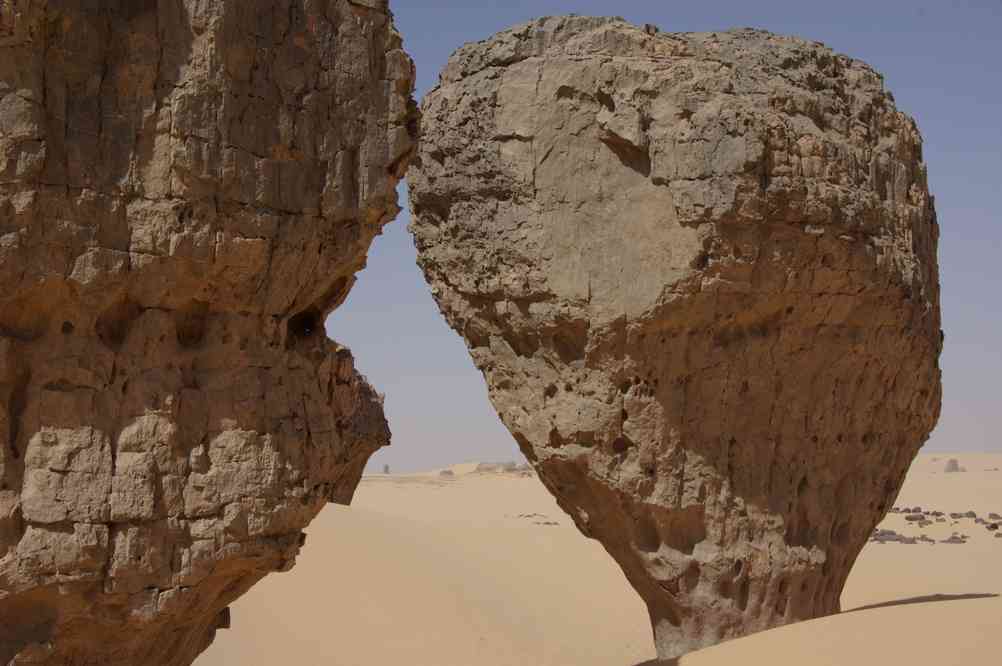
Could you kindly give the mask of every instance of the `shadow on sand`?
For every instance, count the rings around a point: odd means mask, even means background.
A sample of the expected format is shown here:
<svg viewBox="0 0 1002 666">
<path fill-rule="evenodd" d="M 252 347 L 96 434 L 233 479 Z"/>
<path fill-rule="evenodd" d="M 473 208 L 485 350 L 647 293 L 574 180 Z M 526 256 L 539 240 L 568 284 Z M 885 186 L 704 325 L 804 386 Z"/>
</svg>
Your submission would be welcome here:
<svg viewBox="0 0 1002 666">
<path fill-rule="evenodd" d="M 954 595 L 944 594 L 935 594 L 908 598 L 868 605 L 844 611 L 846 613 L 856 612 L 898 606 L 915 604 L 978 599 L 997 598 L 1000 594 L 992 593 L 972 593 L 968 594 L 958 594 Z"/>
<path fill-rule="evenodd" d="M 967 594 L 935 594 L 908 598 L 868 605 L 843 611 L 843 614 L 905 605 L 951 601 L 997 598 L 1001 595 L 995 593 L 971 593 Z M 677 658 L 665 661 L 649 660 L 633 666 L 681 666 L 681 660 Z"/>
</svg>

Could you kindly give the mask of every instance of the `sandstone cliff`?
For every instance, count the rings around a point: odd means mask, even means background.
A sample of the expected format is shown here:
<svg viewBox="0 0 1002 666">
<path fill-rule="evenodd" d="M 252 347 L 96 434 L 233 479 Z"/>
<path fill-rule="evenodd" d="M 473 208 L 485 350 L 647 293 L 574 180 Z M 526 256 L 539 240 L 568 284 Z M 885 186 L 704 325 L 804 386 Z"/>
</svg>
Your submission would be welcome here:
<svg viewBox="0 0 1002 666">
<path fill-rule="evenodd" d="M 910 463 L 938 418 L 941 391 L 938 358 L 941 349 L 936 222 L 916 125 L 898 110 L 876 71 L 817 43 L 750 30 L 708 34 L 665 34 L 610 18 L 545 18 L 458 50 L 422 106 L 422 144 L 409 180 L 420 264 L 446 319 L 465 339 L 500 415 L 559 502 L 585 534 L 601 541 L 648 605 L 659 655 L 665 658 L 768 627 L 837 611 L 845 577 L 874 526 L 891 506 Z"/>
<path fill-rule="evenodd" d="M 227 605 L 267 573 L 290 567 L 302 543 L 302 529 L 328 501 L 348 502 L 368 456 L 390 439 L 379 398 L 355 369 L 350 352 L 325 338 L 324 318 L 347 295 L 372 239 L 397 212 L 395 187 L 413 150 L 413 67 L 391 22 L 386 0 L 181 0 L 171 1 L 10 0 L 0 6 L 0 427 L 0 663 L 103 664 L 189 664 L 228 620 Z"/>
</svg>

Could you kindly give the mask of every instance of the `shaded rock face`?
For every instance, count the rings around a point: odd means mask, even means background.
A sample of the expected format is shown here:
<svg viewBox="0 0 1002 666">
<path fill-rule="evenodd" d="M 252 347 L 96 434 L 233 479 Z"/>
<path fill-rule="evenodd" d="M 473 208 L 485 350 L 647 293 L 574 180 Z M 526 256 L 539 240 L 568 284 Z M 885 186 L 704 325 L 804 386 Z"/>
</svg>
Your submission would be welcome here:
<svg viewBox="0 0 1002 666">
<path fill-rule="evenodd" d="M 351 353 L 324 336 L 324 318 L 348 293 L 374 235 L 398 212 L 395 187 L 413 150 L 413 68 L 392 25 L 386 0 L 141 1 L 13 0 L 0 6 L 0 433 L 0 663 L 189 664 L 228 620 L 226 606 L 268 572 L 290 568 L 303 540 L 302 529 L 328 501 L 348 502 L 368 456 L 390 438 L 380 399 L 355 369 Z"/>
<path fill-rule="evenodd" d="M 502 418 L 546 484 L 583 533 L 601 541 L 649 607 L 659 655 L 665 658 L 772 626 L 835 612 L 846 576 L 873 528 L 891 506 L 909 465 L 939 416 L 941 336 L 936 251 L 938 230 L 915 122 L 897 110 L 879 75 L 864 64 L 807 41 L 755 31 L 671 35 L 609 18 L 545 18 L 458 50 L 422 106 L 422 145 L 409 179 L 420 265 L 447 320 L 463 335 Z"/>
</svg>

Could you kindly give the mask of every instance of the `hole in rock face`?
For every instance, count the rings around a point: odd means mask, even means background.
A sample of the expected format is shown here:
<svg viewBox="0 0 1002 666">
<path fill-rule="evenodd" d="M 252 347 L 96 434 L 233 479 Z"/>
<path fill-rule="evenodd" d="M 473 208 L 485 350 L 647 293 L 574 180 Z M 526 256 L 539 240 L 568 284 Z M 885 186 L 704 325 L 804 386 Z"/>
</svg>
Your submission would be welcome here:
<svg viewBox="0 0 1002 666">
<path fill-rule="evenodd" d="M 584 358 L 585 354 L 586 335 L 580 335 L 574 332 L 564 334 L 555 334 L 553 340 L 553 346 L 559 357 L 564 363 L 569 364 L 577 360 Z"/>
<path fill-rule="evenodd" d="M 615 112 L 616 108 L 615 102 L 611 96 L 607 93 L 599 91 L 601 92 L 596 93 L 596 100 L 606 109 L 610 112 Z"/>
<path fill-rule="evenodd" d="M 784 593 L 777 601 L 776 612 L 777 616 L 782 617 L 786 616 L 788 609 L 790 605 L 790 597 Z"/>
<path fill-rule="evenodd" d="M 142 311 L 140 307 L 126 298 L 124 298 L 105 309 L 98 318 L 95 324 L 95 332 L 104 345 L 112 349 L 117 350 L 124 344 L 131 326 L 135 319 L 139 317 Z"/>
<path fill-rule="evenodd" d="M 667 519 L 662 522 L 663 526 L 662 532 L 664 543 L 672 549 L 688 555 L 692 555 L 696 545 L 706 539 L 706 529 L 703 505 L 693 505 L 671 512 Z"/>
<path fill-rule="evenodd" d="M 72 334 L 74 332 L 75 328 L 74 324 L 69 321 L 64 321 L 61 327 L 61 332 L 66 335 Z"/>
<path fill-rule="evenodd" d="M 790 517 L 790 521 L 787 527 L 786 538 L 787 544 L 791 546 L 799 546 L 806 547 L 814 543 L 817 537 L 817 528 L 812 526 L 808 516 L 801 510 L 800 514 L 796 515 Z"/>
<path fill-rule="evenodd" d="M 633 444 L 627 436 L 621 435 L 615 439 L 612 444 L 612 451 L 617 454 L 625 454 Z"/>
<path fill-rule="evenodd" d="M 184 348 L 193 348 L 199 346 L 204 338 L 206 329 L 208 308 L 207 303 L 193 301 L 186 307 L 178 311 L 175 315 L 176 336 L 179 345 Z"/>
<path fill-rule="evenodd" d="M 736 601 L 738 608 L 742 611 L 747 609 L 750 591 L 750 578 L 746 578 L 741 581 Z"/>
<path fill-rule="evenodd" d="M 684 581 L 685 589 L 689 592 L 694 591 L 698 585 L 700 573 L 700 568 L 699 564 L 696 560 L 692 560 L 687 567 L 684 577 Z"/>
<path fill-rule="evenodd" d="M 287 344 L 292 345 L 298 341 L 312 338 L 318 331 L 322 330 L 323 326 L 320 315 L 315 309 L 311 308 L 296 315 L 289 319 L 287 326 Z"/>
<path fill-rule="evenodd" d="M 18 439 L 20 435 L 21 422 L 27 403 L 28 386 L 31 378 L 29 370 L 17 375 L 14 382 L 7 402 L 8 438 L 8 445 L 13 460 L 20 460 L 21 452 L 18 446 Z"/>
<path fill-rule="evenodd" d="M 703 250 L 693 259 L 690 265 L 692 269 L 701 270 L 708 268 L 710 258 L 709 253 L 705 250 Z"/>
<path fill-rule="evenodd" d="M 533 357 L 539 349 L 540 345 L 538 336 L 534 334 L 521 335 L 517 335 L 509 331 L 505 331 L 504 338 L 505 340 L 517 355 L 527 358 Z"/>
<path fill-rule="evenodd" d="M 649 177 L 651 173 L 651 160 L 649 152 L 630 143 L 613 134 L 607 132 L 600 137 L 603 144 L 616 156 L 623 166 L 635 171 L 644 177 Z"/>
<path fill-rule="evenodd" d="M 654 521 L 648 515 L 642 515 L 637 520 L 635 525 L 634 540 L 636 546 L 640 551 L 648 553 L 656 552 L 660 549 L 661 543 L 661 539 Z"/>
</svg>

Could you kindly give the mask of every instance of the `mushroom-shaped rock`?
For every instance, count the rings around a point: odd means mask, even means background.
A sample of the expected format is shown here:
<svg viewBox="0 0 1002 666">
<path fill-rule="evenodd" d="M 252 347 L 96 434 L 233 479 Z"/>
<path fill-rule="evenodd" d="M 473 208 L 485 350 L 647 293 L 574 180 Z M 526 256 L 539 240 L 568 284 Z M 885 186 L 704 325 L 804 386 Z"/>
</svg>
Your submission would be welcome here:
<svg viewBox="0 0 1002 666">
<path fill-rule="evenodd" d="M 230 621 L 227 606 L 267 573 L 291 567 L 302 542 L 302 530 L 328 501 L 349 502 L 368 456 L 390 439 L 379 397 L 355 370 L 351 353 L 324 336 L 324 316 L 343 301 L 375 235 L 398 212 L 395 187 L 414 148 L 413 70 L 384 1 L 196 0 L 108 2 L 14 0 L 0 3 L 0 440 L 0 663 L 188 665 Z"/>
<path fill-rule="evenodd" d="M 542 18 L 457 50 L 422 106 L 422 143 L 409 182 L 418 259 L 441 310 L 486 377 L 492 402 L 540 477 L 583 533 L 601 541 L 649 607 L 659 656 L 667 658 L 761 629 L 835 612 L 847 573 L 874 527 L 892 505 L 907 469 L 939 416 L 941 338 L 936 250 L 938 230 L 915 123 L 896 109 L 877 72 L 818 43 L 751 30 L 698 34 L 667 34 L 608 18 Z"/>
</svg>

